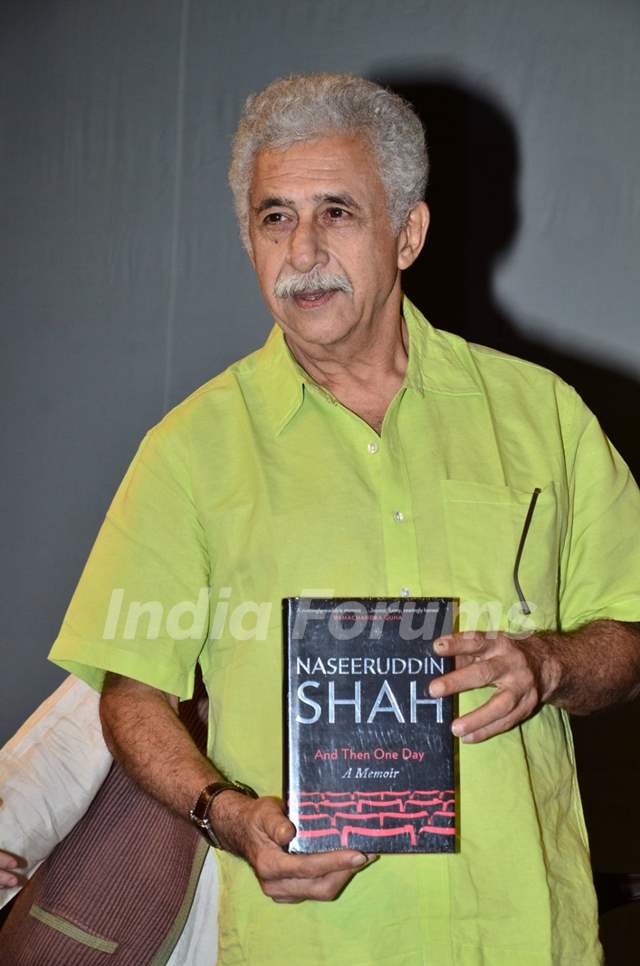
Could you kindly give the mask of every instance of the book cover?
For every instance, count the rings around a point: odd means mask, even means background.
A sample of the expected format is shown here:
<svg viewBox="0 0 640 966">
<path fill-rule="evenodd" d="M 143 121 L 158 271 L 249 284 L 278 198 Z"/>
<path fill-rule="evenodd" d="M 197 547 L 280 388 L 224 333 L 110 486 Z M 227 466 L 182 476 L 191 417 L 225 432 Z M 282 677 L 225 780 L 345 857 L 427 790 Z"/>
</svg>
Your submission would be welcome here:
<svg viewBox="0 0 640 966">
<path fill-rule="evenodd" d="M 311 853 L 349 847 L 372 853 L 455 852 L 455 814 L 454 739 L 450 729 L 453 718 L 453 697 L 430 699 L 427 688 L 431 680 L 453 669 L 454 660 L 434 654 L 433 640 L 454 630 L 455 601 L 448 598 L 287 598 L 283 600 L 285 663 L 285 801 L 297 834 L 288 847 L 291 852 Z"/>
</svg>

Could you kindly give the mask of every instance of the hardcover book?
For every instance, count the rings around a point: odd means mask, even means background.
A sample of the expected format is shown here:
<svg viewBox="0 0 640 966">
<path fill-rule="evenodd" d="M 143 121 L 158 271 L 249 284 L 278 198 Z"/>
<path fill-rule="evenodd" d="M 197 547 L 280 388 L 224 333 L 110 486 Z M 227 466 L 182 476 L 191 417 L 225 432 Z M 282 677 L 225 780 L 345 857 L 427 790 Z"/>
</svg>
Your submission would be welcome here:
<svg viewBox="0 0 640 966">
<path fill-rule="evenodd" d="M 432 679 L 454 669 L 453 659 L 439 656 L 433 651 L 433 640 L 454 630 L 455 600 L 448 598 L 287 598 L 283 600 L 285 651 L 285 801 L 297 834 L 288 846 L 290 852 L 311 853 L 349 847 L 372 853 L 455 852 L 455 791 L 452 723 L 454 698 L 430 698 L 427 687 Z"/>
</svg>

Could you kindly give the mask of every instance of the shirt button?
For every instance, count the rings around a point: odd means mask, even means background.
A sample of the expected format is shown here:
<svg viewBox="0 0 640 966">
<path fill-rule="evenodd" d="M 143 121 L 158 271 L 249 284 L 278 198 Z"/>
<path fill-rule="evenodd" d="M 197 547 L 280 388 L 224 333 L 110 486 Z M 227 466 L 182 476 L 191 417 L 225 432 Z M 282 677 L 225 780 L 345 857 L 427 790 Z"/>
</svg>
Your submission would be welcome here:
<svg viewBox="0 0 640 966">
<path fill-rule="evenodd" d="M 410 588 L 406 587 L 402 587 L 400 590 L 400 596 L 403 597 L 409 597 L 410 595 Z"/>
<path fill-rule="evenodd" d="M 374 454 L 378 452 L 379 447 L 377 443 L 372 441 L 373 442 L 369 442 L 367 447 L 369 454 Z"/>
<path fill-rule="evenodd" d="M 404 521 L 404 514 L 400 511 L 396 511 L 393 515 L 394 520 L 399 523 Z"/>
</svg>

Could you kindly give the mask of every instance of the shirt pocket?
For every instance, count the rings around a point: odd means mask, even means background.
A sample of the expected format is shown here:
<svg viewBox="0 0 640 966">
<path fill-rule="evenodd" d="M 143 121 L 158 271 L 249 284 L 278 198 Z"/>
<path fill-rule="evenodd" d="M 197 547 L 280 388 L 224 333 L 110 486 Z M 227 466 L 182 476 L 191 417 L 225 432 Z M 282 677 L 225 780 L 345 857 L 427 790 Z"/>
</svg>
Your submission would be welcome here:
<svg viewBox="0 0 640 966">
<path fill-rule="evenodd" d="M 461 600 L 460 629 L 507 630 L 515 633 L 535 629 L 557 628 L 559 552 L 559 534 L 556 489 L 552 480 L 542 485 L 534 481 L 528 489 L 517 489 L 510 486 L 449 479 L 442 481 L 448 556 L 453 592 Z M 525 525 L 536 488 L 539 492 L 528 525 Z M 516 572 L 516 562 L 523 533 L 524 539 Z M 519 597 L 518 586 L 526 603 Z"/>
</svg>

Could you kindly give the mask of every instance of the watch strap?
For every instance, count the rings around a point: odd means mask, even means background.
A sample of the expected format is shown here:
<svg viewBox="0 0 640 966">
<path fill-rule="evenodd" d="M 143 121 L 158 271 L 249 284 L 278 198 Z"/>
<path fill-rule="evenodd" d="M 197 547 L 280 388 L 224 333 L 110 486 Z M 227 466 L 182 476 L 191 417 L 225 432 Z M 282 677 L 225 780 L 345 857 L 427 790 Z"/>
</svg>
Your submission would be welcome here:
<svg viewBox="0 0 640 966">
<path fill-rule="evenodd" d="M 251 798 L 257 799 L 258 795 L 253 788 L 241 782 L 227 781 L 221 781 L 208 784 L 203 788 L 194 806 L 190 809 L 189 816 L 191 821 L 209 844 L 218 849 L 223 849 L 219 839 L 212 826 L 209 813 L 210 805 L 218 795 L 227 790 L 232 790 Z"/>
</svg>

